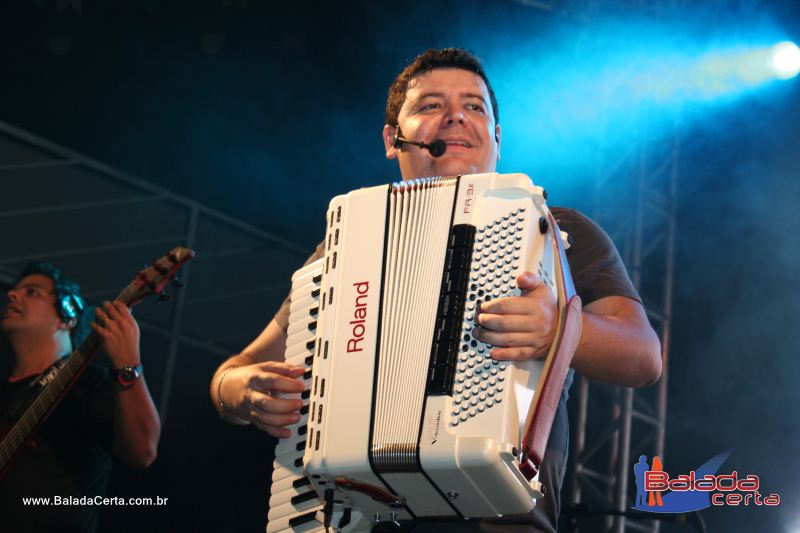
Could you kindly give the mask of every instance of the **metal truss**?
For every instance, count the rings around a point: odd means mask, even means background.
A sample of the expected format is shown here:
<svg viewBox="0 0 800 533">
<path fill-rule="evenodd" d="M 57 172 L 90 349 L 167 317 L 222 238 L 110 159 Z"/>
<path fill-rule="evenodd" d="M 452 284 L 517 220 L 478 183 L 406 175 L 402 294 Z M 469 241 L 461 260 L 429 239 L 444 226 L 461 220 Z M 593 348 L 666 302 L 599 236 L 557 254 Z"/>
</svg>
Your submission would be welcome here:
<svg viewBox="0 0 800 533">
<path fill-rule="evenodd" d="M 198 255 L 179 273 L 185 288 L 178 291 L 169 307 L 145 303 L 135 309 L 142 333 L 142 349 L 148 380 L 165 426 L 171 402 L 185 389 L 205 390 L 212 371 L 222 359 L 238 351 L 259 334 L 287 293 L 291 269 L 299 264 L 310 252 L 291 242 L 248 225 L 190 199 L 182 197 L 0 121 L 0 256 L 0 287 L 9 287 L 27 261 L 51 260 L 77 280 L 90 304 L 112 299 L 132 280 L 141 265 L 179 245 L 195 249 Z M 178 375 L 177 368 L 189 368 L 194 371 Z"/>
<path fill-rule="evenodd" d="M 633 282 L 643 300 L 650 320 L 662 343 L 662 377 L 655 386 L 639 389 L 607 385 L 580 377 L 578 382 L 577 413 L 574 431 L 574 453 L 569 500 L 573 531 L 659 531 L 659 521 L 624 515 L 634 503 L 635 485 L 628 480 L 639 454 L 663 457 L 667 398 L 669 340 L 675 255 L 677 182 L 679 174 L 680 132 L 679 121 L 674 118 L 671 135 L 651 139 L 642 119 L 638 142 L 624 154 L 611 161 L 602 153 L 596 184 L 597 208 L 594 217 L 618 245 Z"/>
</svg>

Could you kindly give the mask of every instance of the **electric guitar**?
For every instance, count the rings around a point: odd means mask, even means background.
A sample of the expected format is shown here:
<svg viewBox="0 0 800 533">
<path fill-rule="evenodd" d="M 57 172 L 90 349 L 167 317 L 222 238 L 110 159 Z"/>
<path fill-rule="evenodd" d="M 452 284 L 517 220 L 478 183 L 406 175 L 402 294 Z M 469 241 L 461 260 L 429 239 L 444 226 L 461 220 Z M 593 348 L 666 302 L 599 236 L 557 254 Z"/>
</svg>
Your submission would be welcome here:
<svg viewBox="0 0 800 533">
<path fill-rule="evenodd" d="M 77 381 L 97 352 L 100 346 L 100 340 L 96 332 L 92 331 L 55 372 L 53 377 L 47 381 L 14 420 L 4 420 L 0 422 L 0 479 L 7 472 L 12 461 L 27 444 L 32 442 L 34 435 L 64 397 Z M 171 282 L 175 283 L 176 272 L 195 255 L 193 250 L 181 247 L 177 247 L 161 258 L 153 261 L 149 267 L 139 272 L 135 278 L 116 298 L 131 308 L 147 297 L 153 295 L 159 295 L 159 300 L 165 300 L 164 290 L 166 285 Z"/>
</svg>

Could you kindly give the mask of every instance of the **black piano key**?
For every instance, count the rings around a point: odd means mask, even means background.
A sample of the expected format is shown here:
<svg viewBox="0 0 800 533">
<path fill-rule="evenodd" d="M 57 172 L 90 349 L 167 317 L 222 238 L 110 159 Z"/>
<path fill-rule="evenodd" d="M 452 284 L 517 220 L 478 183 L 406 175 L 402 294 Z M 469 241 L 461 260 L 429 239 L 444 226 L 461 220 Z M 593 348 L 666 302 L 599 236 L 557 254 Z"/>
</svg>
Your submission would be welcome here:
<svg viewBox="0 0 800 533">
<path fill-rule="evenodd" d="M 290 519 L 289 522 L 290 527 L 294 527 L 300 525 L 310 522 L 315 521 L 318 509 L 315 509 L 311 511 L 303 514 Z"/>
<path fill-rule="evenodd" d="M 317 321 L 312 321 L 314 322 L 309 323 L 308 328 L 309 331 L 315 331 L 317 326 Z"/>
<path fill-rule="evenodd" d="M 307 433 L 308 429 L 307 423 L 303 425 L 298 427 L 298 434 L 300 435 L 304 435 Z"/>
<path fill-rule="evenodd" d="M 297 505 L 301 503 L 319 498 L 317 493 L 314 489 L 310 491 L 305 493 L 299 494 L 291 498 L 291 502 L 293 505 Z"/>
<path fill-rule="evenodd" d="M 306 357 L 304 361 L 306 366 L 308 366 L 309 367 L 313 365 L 313 355 L 310 355 Z M 313 349 L 313 344 L 312 347 Z"/>
<path fill-rule="evenodd" d="M 303 379 L 305 380 L 309 380 L 312 376 L 312 370 L 310 369 L 303 374 Z"/>
<path fill-rule="evenodd" d="M 311 295 L 312 297 L 316 297 L 320 295 L 321 289 L 319 288 L 315 288 L 317 289 L 312 290 Z"/>
<path fill-rule="evenodd" d="M 299 478 L 294 480 L 292 486 L 295 488 L 297 488 L 311 484 L 311 482 L 309 478 L 304 476 L 305 477 Z"/>
<path fill-rule="evenodd" d="M 306 445 L 306 441 L 301 441 L 303 442 L 298 442 L 296 445 L 296 450 L 299 451 L 303 451 Z"/>
<path fill-rule="evenodd" d="M 303 467 L 303 457 L 301 456 L 294 461 L 294 466 L 297 468 L 299 468 Z"/>
<path fill-rule="evenodd" d="M 310 390 L 307 389 L 302 392 L 301 393 L 301 398 L 304 399 L 308 399 L 310 396 Z"/>
<path fill-rule="evenodd" d="M 318 284 L 320 283 L 322 279 L 322 275 L 320 273 L 312 278 L 312 280 L 314 284 Z"/>
<path fill-rule="evenodd" d="M 309 409 L 309 407 L 307 403 L 300 408 L 299 412 L 301 415 L 305 415 L 308 413 Z"/>
</svg>

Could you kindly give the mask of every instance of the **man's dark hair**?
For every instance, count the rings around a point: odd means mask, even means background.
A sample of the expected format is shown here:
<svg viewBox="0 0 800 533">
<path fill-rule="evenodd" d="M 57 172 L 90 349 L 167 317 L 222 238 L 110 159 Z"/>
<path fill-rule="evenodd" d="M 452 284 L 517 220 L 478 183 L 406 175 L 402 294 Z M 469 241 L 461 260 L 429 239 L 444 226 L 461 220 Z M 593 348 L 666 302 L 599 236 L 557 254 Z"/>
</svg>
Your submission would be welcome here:
<svg viewBox="0 0 800 533">
<path fill-rule="evenodd" d="M 66 323 L 74 317 L 76 321 L 75 325 L 70 331 L 70 335 L 73 349 L 77 347 L 88 333 L 89 325 L 93 318 L 93 314 L 80 295 L 80 287 L 75 281 L 50 262 L 32 262 L 27 265 L 19 275 L 15 285 L 25 277 L 30 275 L 39 274 L 50 278 L 54 285 L 55 308 L 59 316 Z"/>
<path fill-rule="evenodd" d="M 416 77 L 436 69 L 455 68 L 473 72 L 482 78 L 487 88 L 490 98 L 495 124 L 499 124 L 499 110 L 494 92 L 479 59 L 473 54 L 462 48 L 445 48 L 441 49 L 429 49 L 416 57 L 396 78 L 389 89 L 385 113 L 386 124 L 393 126 L 397 125 L 400 110 L 405 100 L 409 82 Z"/>
</svg>

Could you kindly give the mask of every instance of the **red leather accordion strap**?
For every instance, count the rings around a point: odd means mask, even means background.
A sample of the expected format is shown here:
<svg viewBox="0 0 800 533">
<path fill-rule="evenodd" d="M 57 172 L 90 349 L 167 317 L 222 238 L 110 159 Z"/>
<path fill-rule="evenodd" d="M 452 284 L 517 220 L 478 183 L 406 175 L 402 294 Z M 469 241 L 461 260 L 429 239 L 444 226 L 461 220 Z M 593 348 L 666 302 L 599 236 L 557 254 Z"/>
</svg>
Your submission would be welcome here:
<svg viewBox="0 0 800 533">
<path fill-rule="evenodd" d="M 520 471 L 529 481 L 536 475 L 541 464 L 567 373 L 580 336 L 581 326 L 581 301 L 575 290 L 558 226 L 552 214 L 548 212 L 549 225 L 554 234 L 553 242 L 556 277 L 555 281 L 558 297 L 558 320 L 554 340 L 547 355 L 534 398 L 526 421 L 520 456 Z"/>
</svg>

